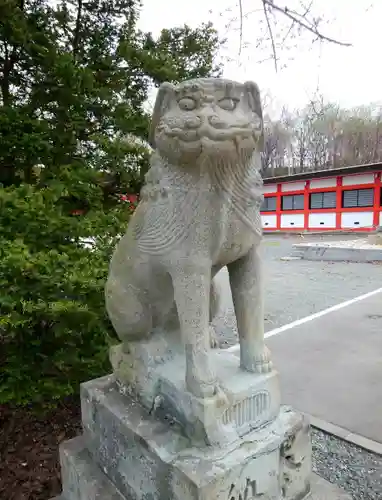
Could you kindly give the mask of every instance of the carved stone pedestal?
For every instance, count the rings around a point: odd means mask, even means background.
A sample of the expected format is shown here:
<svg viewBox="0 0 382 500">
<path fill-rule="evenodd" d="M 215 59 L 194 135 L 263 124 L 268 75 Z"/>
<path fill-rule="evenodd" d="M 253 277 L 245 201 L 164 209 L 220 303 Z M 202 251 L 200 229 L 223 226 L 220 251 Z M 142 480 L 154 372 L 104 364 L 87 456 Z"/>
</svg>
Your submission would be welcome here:
<svg viewBox="0 0 382 500">
<path fill-rule="evenodd" d="M 266 374 L 254 374 L 241 370 L 236 356 L 225 350 L 212 350 L 209 354 L 210 364 L 216 376 L 220 392 L 211 398 L 199 399 L 187 391 L 184 378 L 185 368 L 185 358 L 181 346 L 171 341 L 171 348 L 165 336 L 157 335 L 150 341 L 133 345 L 129 353 L 123 352 L 122 345 L 113 347 L 110 354 L 111 362 L 122 390 L 130 390 L 130 394 L 136 399 L 149 411 L 154 411 L 156 416 L 162 420 L 176 422 L 181 432 L 197 446 L 223 446 L 236 441 L 242 436 L 275 420 L 278 415 L 280 407 L 280 396 L 278 374 L 275 370 Z M 140 375 L 139 366 L 146 366 Z"/>
<path fill-rule="evenodd" d="M 209 359 L 216 375 L 219 391 L 212 398 L 198 399 L 186 390 L 184 378 L 185 363 L 180 344 L 170 336 L 153 335 L 149 341 L 132 344 L 125 350 L 120 346 L 112 347 L 110 355 L 115 374 L 85 383 L 81 388 L 83 435 L 61 445 L 60 450 L 63 490 L 60 500 L 333 500 L 348 500 L 348 496 L 333 490 L 333 486 L 321 481 L 314 481 L 315 492 L 310 493 L 311 464 L 311 447 L 308 422 L 302 415 L 285 406 L 281 406 L 277 372 L 254 374 L 241 370 L 236 355 L 223 350 L 210 350 Z"/>
<path fill-rule="evenodd" d="M 301 415 L 283 406 L 278 416 L 272 423 L 250 432 L 227 447 L 195 447 L 188 438 L 184 436 L 181 428 L 177 423 L 160 421 L 129 396 L 121 394 L 114 376 L 108 376 L 82 385 L 81 393 L 84 435 L 60 446 L 64 500 L 126 499 L 137 500 L 234 500 L 251 499 L 278 500 L 285 499 L 292 500 L 303 499 L 310 491 L 309 480 L 311 468 L 309 426 Z"/>
</svg>

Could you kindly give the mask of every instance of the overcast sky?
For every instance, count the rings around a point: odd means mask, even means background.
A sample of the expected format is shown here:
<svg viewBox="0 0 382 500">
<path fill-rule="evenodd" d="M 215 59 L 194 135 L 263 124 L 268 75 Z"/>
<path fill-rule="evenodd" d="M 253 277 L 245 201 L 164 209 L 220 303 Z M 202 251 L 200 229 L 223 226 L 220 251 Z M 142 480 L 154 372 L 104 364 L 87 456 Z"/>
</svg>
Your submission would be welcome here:
<svg viewBox="0 0 382 500">
<path fill-rule="evenodd" d="M 373 102 L 382 102 L 382 65 L 379 58 L 381 51 L 381 34 L 382 2 L 369 0 L 313 0 L 314 14 L 323 16 L 327 22 L 322 25 L 322 30 L 326 35 L 354 44 L 348 48 L 326 43 L 312 44 L 312 38 L 307 35 L 301 36 L 298 40 L 290 41 L 289 46 L 297 43 L 297 47 L 286 48 L 279 52 L 281 69 L 276 74 L 273 61 L 260 63 L 270 54 L 268 43 L 262 50 L 256 48 L 256 41 L 264 34 L 265 25 L 260 0 L 243 0 L 244 12 L 256 11 L 244 18 L 243 29 L 243 40 L 245 47 L 239 56 L 239 38 L 238 23 L 233 20 L 239 16 L 238 4 L 233 0 L 143 0 L 143 8 L 139 25 L 141 29 L 158 34 L 161 29 L 187 24 L 194 26 L 209 20 L 213 22 L 222 36 L 227 37 L 226 49 L 222 53 L 224 64 L 224 76 L 241 81 L 254 80 L 259 84 L 263 94 L 271 94 L 274 109 L 278 109 L 285 104 L 292 109 L 303 106 L 318 90 L 328 100 L 337 102 L 343 106 L 350 107 Z M 301 0 L 274 0 L 281 6 L 297 7 Z M 285 21 L 280 17 L 279 29 L 285 27 Z"/>
</svg>

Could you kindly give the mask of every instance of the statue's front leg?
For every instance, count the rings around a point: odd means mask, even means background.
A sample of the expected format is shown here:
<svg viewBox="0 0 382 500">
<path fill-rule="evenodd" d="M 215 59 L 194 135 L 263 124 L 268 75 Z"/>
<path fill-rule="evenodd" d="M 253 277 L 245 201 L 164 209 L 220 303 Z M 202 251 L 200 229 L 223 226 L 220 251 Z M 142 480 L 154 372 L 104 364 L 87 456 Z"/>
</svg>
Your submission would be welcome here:
<svg viewBox="0 0 382 500">
<path fill-rule="evenodd" d="M 229 276 L 233 302 L 237 323 L 240 346 L 240 364 L 242 368 L 248 371 L 262 373 L 271 371 L 272 367 L 269 351 L 265 345 L 264 338 L 264 304 L 263 289 L 262 268 L 261 259 L 259 253 L 259 247 L 254 245 L 248 253 L 243 257 L 228 265 Z"/>
<path fill-rule="evenodd" d="M 213 396 L 216 391 L 216 380 L 215 375 L 210 367 L 209 353 L 210 349 L 209 315 L 211 276 L 210 269 L 199 268 L 199 266 L 188 265 L 184 268 L 178 265 L 172 275 L 175 298 L 179 319 L 182 337 L 185 346 L 186 366 L 186 385 L 188 390 L 197 397 L 203 398 Z"/>
</svg>

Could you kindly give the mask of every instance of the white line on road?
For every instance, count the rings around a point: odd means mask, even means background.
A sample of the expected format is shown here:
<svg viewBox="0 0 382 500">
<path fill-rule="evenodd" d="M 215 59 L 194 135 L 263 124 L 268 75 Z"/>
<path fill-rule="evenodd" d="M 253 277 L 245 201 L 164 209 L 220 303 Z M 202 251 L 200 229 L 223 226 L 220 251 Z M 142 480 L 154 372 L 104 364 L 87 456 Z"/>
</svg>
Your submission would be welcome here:
<svg viewBox="0 0 382 500">
<path fill-rule="evenodd" d="M 375 290 L 359 296 L 344 302 L 340 303 L 316 313 L 292 322 L 283 326 L 270 331 L 265 334 L 265 338 L 268 338 L 277 335 L 293 328 L 321 317 L 333 312 L 337 311 L 348 306 L 373 296 L 377 294 L 382 292 L 382 287 Z M 240 348 L 239 344 L 235 344 L 226 350 L 233 352 L 237 352 Z"/>
</svg>

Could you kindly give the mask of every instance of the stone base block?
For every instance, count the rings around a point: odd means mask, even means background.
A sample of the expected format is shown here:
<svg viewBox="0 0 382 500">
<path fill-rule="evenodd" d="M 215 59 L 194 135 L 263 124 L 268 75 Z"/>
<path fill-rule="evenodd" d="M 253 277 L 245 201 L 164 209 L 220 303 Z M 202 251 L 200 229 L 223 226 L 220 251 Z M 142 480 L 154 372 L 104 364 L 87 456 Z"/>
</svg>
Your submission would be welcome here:
<svg viewBox="0 0 382 500">
<path fill-rule="evenodd" d="M 165 358 L 163 351 L 164 339 L 157 335 L 149 343 L 130 346 L 131 352 L 125 353 L 122 345 L 112 347 L 110 354 L 115 373 L 123 391 L 134 397 L 136 386 L 140 389 L 140 401 L 147 410 L 155 409 L 156 415 L 163 419 L 170 419 L 177 422 L 184 435 L 192 439 L 194 444 L 207 444 L 213 446 L 221 446 L 229 444 L 250 431 L 270 423 L 278 416 L 280 406 L 279 374 L 275 371 L 265 374 L 253 374 L 240 369 L 237 356 L 226 350 L 212 350 L 209 354 L 211 366 L 218 382 L 219 391 L 214 397 L 203 399 L 195 398 L 187 389 L 185 383 L 185 358 L 183 354 L 172 353 Z M 150 368 L 145 375 L 142 379 L 134 368 L 135 356 L 138 356 Z"/>
<path fill-rule="evenodd" d="M 61 444 L 60 450 L 61 473 L 63 488 L 63 493 L 60 500 L 130 500 L 119 492 L 114 485 L 109 479 L 93 461 L 87 449 L 83 435 Z"/>
<path fill-rule="evenodd" d="M 61 450 L 63 469 L 62 474 L 66 496 L 61 495 L 50 500 L 112 500 L 116 499 L 131 500 L 131 497 L 124 497 L 116 489 L 107 477 L 93 461 L 86 447 L 84 437 L 79 437 L 67 442 L 61 446 Z M 314 474 L 311 474 L 311 493 L 305 500 L 351 500 L 351 496 L 347 494 L 334 485 Z M 223 500 L 232 499 L 224 496 L 219 498 Z M 258 497 L 246 497 L 250 500 L 257 498 Z M 259 499 L 268 498 L 260 495 Z M 282 500 L 281 495 L 278 499 Z"/>
<path fill-rule="evenodd" d="M 246 372 L 239 368 L 237 356 L 225 350 L 217 350 L 211 354 L 213 368 L 217 376 L 221 393 L 215 397 L 201 400 L 195 397 L 186 390 L 184 378 L 185 366 L 177 360 L 166 364 L 157 371 L 158 380 L 157 393 L 158 402 L 157 415 L 163 418 L 174 418 L 180 424 L 185 435 L 191 438 L 194 444 L 201 443 L 217 446 L 225 445 L 235 441 L 242 436 L 253 430 L 265 425 L 275 420 L 279 413 L 280 407 L 279 377 L 276 371 L 263 375 Z"/>
<path fill-rule="evenodd" d="M 110 480 L 114 487 L 114 495 L 118 492 L 125 498 L 135 500 L 237 500 L 245 498 L 263 498 L 267 500 L 302 500 L 310 493 L 311 449 L 308 423 L 303 416 L 286 407 L 282 407 L 279 416 L 271 423 L 259 429 L 249 432 L 224 448 L 208 447 L 196 447 L 180 432 L 176 423 L 160 421 L 146 411 L 144 407 L 129 397 L 120 393 L 114 377 L 109 376 L 82 385 L 82 413 L 85 443 L 91 457 L 108 479 L 104 487 L 110 487 Z M 78 496 L 67 500 L 81 500 L 85 497 Z M 68 477 L 64 482 L 79 482 Z M 107 498 L 121 498 L 110 494 Z"/>
</svg>

